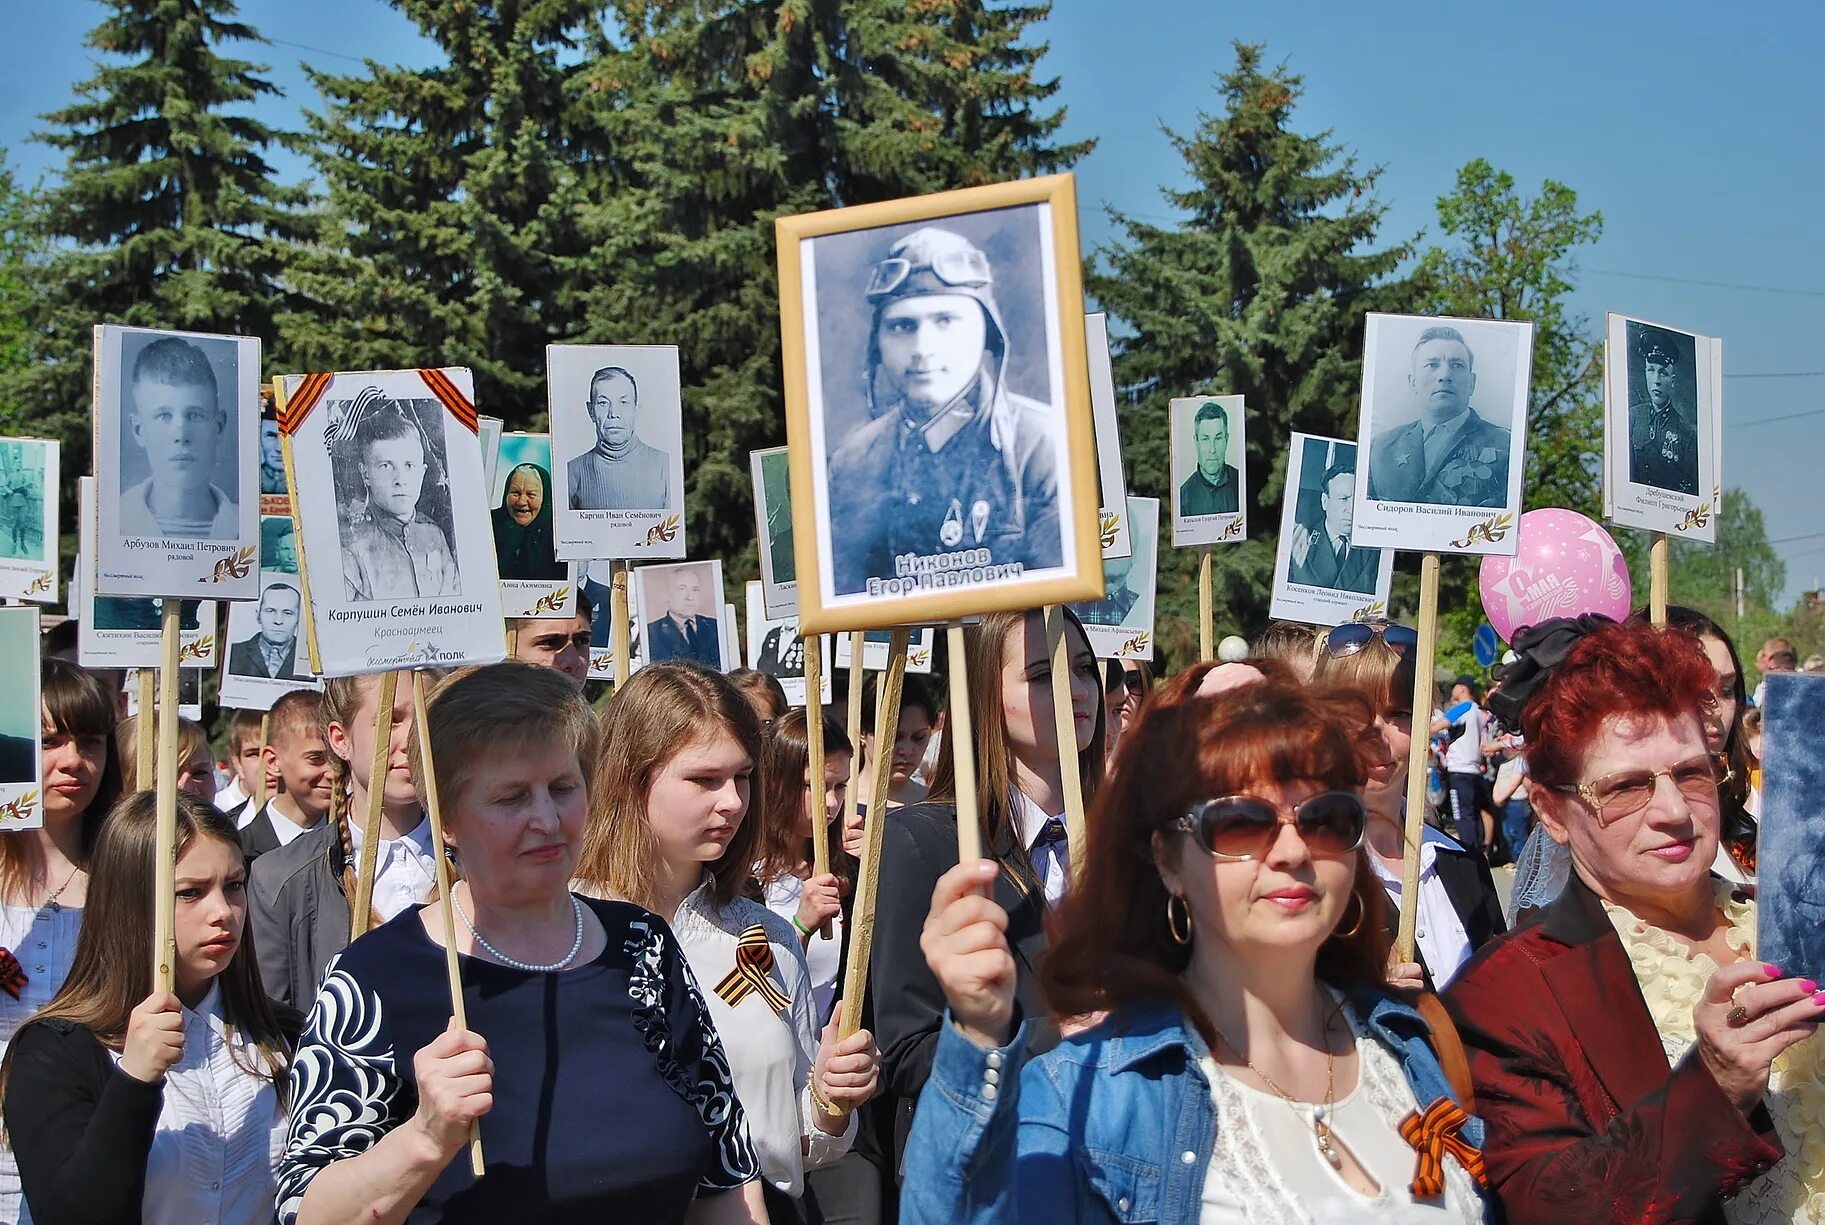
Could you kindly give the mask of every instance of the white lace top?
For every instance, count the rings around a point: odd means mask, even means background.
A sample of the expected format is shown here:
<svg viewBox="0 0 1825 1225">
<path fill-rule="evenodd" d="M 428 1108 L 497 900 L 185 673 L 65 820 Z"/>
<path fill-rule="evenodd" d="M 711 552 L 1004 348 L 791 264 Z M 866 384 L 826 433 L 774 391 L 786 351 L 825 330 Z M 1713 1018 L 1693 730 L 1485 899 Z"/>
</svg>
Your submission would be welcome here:
<svg viewBox="0 0 1825 1225">
<path fill-rule="evenodd" d="M 1367 1033 L 1347 1004 L 1343 1009 L 1357 1038 L 1360 1072 L 1357 1087 L 1335 1103 L 1332 1126 L 1336 1137 L 1382 1187 L 1379 1195 L 1367 1196 L 1356 1190 L 1318 1153 L 1308 1104 L 1294 1108 L 1275 1095 L 1239 1082 L 1208 1055 L 1200 1061 L 1211 1086 L 1217 1116 L 1216 1137 L 1203 1191 L 1200 1225 L 1259 1225 L 1266 1222 L 1306 1225 L 1451 1225 L 1484 1221 L 1483 1206 L 1472 1178 L 1454 1159 L 1445 1160 L 1446 1193 L 1437 1199 L 1416 1201 L 1408 1189 L 1417 1169 L 1417 1154 L 1398 1134 L 1398 1123 L 1417 1108 L 1413 1094 L 1393 1055 Z"/>
<path fill-rule="evenodd" d="M 59 906 L 36 907 L 8 905 L 0 908 L 0 946 L 14 953 L 28 979 L 17 1000 L 10 993 L 0 992 L 0 1053 L 20 1025 L 52 998 L 61 987 L 71 965 L 84 910 Z M 15 1157 L 9 1147 L 0 1146 L 0 1225 L 29 1225 L 31 1217 L 25 1205 Z"/>
</svg>

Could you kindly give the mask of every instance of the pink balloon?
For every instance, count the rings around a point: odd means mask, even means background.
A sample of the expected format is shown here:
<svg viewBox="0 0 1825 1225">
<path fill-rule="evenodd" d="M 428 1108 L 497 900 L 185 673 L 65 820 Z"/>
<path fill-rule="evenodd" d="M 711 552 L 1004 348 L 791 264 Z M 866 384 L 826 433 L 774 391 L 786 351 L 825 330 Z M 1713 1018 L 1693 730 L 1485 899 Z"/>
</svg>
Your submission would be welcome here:
<svg viewBox="0 0 1825 1225">
<path fill-rule="evenodd" d="M 1632 591 L 1626 560 L 1610 535 L 1596 522 L 1575 511 L 1547 507 L 1527 512 L 1519 519 L 1516 557 L 1485 556 L 1479 571 L 1480 595 L 1486 615 L 1501 638 L 1510 642 L 1519 630 L 1554 617 L 1571 617 L 1594 612 L 1619 621 L 1630 615 Z"/>
</svg>

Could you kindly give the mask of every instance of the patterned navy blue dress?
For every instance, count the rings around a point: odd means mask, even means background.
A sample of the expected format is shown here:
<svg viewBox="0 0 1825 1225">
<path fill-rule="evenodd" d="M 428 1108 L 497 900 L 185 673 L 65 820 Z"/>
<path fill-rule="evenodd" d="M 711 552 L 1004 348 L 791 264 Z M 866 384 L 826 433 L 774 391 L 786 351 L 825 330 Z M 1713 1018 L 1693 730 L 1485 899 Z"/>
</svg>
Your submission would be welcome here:
<svg viewBox="0 0 1825 1225">
<path fill-rule="evenodd" d="M 723 1193 L 758 1176 L 758 1166 L 719 1040 L 674 937 L 663 919 L 628 903 L 585 899 L 608 934 L 606 948 L 594 961 L 561 972 L 531 973 L 465 956 L 462 969 L 468 1025 L 487 1040 L 494 1065 L 494 1107 L 480 1122 L 488 1173 L 476 1180 L 465 1149 L 449 1164 L 407 1220 L 418 1225 L 500 1221 L 681 1223 L 694 1197 Z M 443 949 L 426 936 L 416 907 L 351 944 L 328 968 L 290 1071 L 291 1121 L 277 1184 L 280 1225 L 293 1225 L 310 1180 L 331 1162 L 363 1153 L 416 1110 L 413 1055 L 447 1028 L 449 1007 Z"/>
</svg>

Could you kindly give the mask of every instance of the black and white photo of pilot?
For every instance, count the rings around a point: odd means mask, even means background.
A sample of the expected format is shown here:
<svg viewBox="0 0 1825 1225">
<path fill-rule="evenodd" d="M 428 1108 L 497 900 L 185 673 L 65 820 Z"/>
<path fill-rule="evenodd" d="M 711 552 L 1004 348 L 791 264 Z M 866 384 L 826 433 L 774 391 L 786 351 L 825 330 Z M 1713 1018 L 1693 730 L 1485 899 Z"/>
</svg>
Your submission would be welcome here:
<svg viewBox="0 0 1825 1225">
<path fill-rule="evenodd" d="M 1288 582 L 1367 594 L 1375 592 L 1381 561 L 1381 549 L 1351 546 L 1354 512 L 1356 448 L 1353 444 L 1335 444 L 1319 439 L 1306 439 L 1296 497 L 1295 526 L 1288 549 Z"/>
<path fill-rule="evenodd" d="M 646 618 L 644 663 L 679 660 L 698 663 L 713 670 L 722 670 L 722 648 L 719 622 L 713 613 L 722 608 L 720 570 L 717 563 L 695 562 L 682 564 L 641 567 L 637 572 L 640 590 L 639 607 Z"/>
<path fill-rule="evenodd" d="M 297 638 L 302 608 L 302 596 L 298 586 L 282 578 L 264 586 L 257 605 L 256 616 L 257 632 L 244 640 L 231 644 L 227 670 L 235 676 L 284 680 L 301 679 L 296 667 Z"/>
<path fill-rule="evenodd" d="M 1671 492 L 1696 496 L 1700 491 L 1696 383 L 1696 345 L 1692 335 L 1631 320 L 1624 323 L 1629 365 L 1627 370 L 1629 451 L 1629 481 Z"/>
<path fill-rule="evenodd" d="M 1485 508 L 1506 506 L 1509 498 L 1513 407 L 1513 386 L 1492 378 L 1485 397 L 1478 397 L 1478 358 L 1463 330 L 1450 324 L 1410 321 L 1421 329 L 1410 347 L 1404 343 L 1403 317 L 1381 318 L 1385 350 L 1377 354 L 1376 403 L 1365 407 L 1370 441 L 1368 498 L 1379 501 Z"/>
<path fill-rule="evenodd" d="M 353 603 L 461 595 L 460 573 L 452 546 L 453 521 L 447 484 L 442 409 L 435 399 L 396 401 L 370 386 L 350 402 L 330 405 L 331 421 L 326 439 L 337 490 L 345 599 Z"/>
<path fill-rule="evenodd" d="M 590 378 L 585 406 L 596 436 L 592 448 L 567 460 L 567 491 L 569 508 L 583 510 L 666 510 L 674 505 L 670 479 L 672 464 L 670 455 L 639 438 L 640 390 L 634 374 L 624 367 L 610 365 L 596 369 Z"/>
<path fill-rule="evenodd" d="M 915 223 L 823 235 L 811 240 L 820 385 L 810 411 L 821 418 L 826 450 L 833 596 L 866 593 L 870 579 L 894 579 L 897 559 L 982 550 L 989 565 L 1044 570 L 1064 566 L 1060 477 L 1066 460 L 1063 392 L 1045 287 L 1050 245 L 1043 239 L 1039 205 L 1024 205 Z"/>
<path fill-rule="evenodd" d="M 237 428 L 234 410 L 239 387 L 237 343 L 227 339 L 195 338 L 130 331 L 121 340 L 121 363 L 125 376 L 120 399 L 119 526 L 122 537 L 152 537 L 185 540 L 235 540 L 239 534 Z"/>
</svg>

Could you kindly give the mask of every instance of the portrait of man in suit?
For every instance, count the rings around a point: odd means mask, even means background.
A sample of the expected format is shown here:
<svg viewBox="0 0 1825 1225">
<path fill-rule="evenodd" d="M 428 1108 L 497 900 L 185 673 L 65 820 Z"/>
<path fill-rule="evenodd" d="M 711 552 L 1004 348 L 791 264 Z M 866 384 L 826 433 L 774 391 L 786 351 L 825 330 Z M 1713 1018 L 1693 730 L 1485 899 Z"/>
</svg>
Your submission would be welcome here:
<svg viewBox="0 0 1825 1225">
<path fill-rule="evenodd" d="M 1500 507 L 1507 503 L 1511 446 L 1511 429 L 1484 419 L 1471 404 L 1477 385 L 1474 354 L 1460 330 L 1443 324 L 1424 328 L 1410 352 L 1406 382 L 1416 409 L 1415 419 L 1377 431 L 1371 441 L 1368 496 L 1371 500 L 1465 507 Z"/>
<path fill-rule="evenodd" d="M 663 609 L 661 615 L 646 623 L 647 661 L 686 660 L 717 670 L 722 667 L 718 619 L 698 612 L 701 608 L 714 606 L 715 590 L 705 579 L 704 566 L 692 565 L 666 569 L 666 573 L 646 582 L 642 603 L 643 609 L 658 605 Z"/>
<path fill-rule="evenodd" d="M 301 595 L 298 588 L 284 582 L 275 582 L 263 589 L 257 611 L 258 633 L 230 647 L 229 672 L 237 676 L 285 680 L 299 680 L 295 667 L 297 635 L 301 610 Z"/>
<path fill-rule="evenodd" d="M 1341 456 L 1325 471 L 1320 488 L 1318 518 L 1299 518 L 1291 543 L 1288 576 L 1290 582 L 1367 594 L 1374 593 L 1380 562 L 1380 549 L 1350 546 L 1354 513 L 1353 500 L 1356 481 L 1352 456 L 1348 461 Z"/>
</svg>

